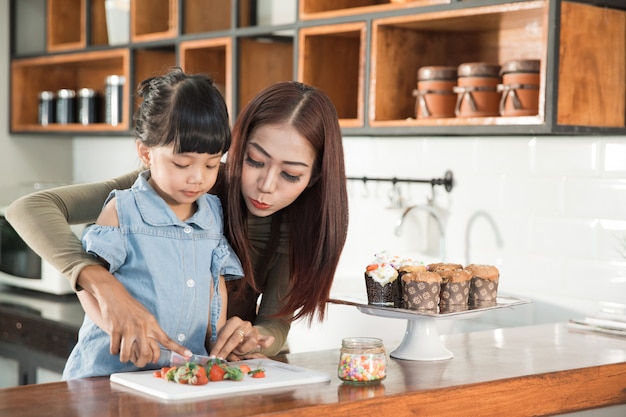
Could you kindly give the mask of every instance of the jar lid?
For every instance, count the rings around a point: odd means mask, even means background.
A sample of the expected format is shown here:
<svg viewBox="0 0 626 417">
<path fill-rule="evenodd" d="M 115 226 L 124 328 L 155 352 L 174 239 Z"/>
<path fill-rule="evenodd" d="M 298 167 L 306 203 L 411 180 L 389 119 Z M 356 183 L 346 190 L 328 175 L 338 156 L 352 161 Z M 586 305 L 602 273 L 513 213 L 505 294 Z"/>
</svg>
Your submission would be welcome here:
<svg viewBox="0 0 626 417">
<path fill-rule="evenodd" d="M 417 78 L 418 76 L 418 81 L 431 80 L 456 80 L 457 76 L 457 67 L 441 66 L 427 66 L 419 68 Z"/>
<path fill-rule="evenodd" d="M 50 100 L 54 99 L 55 95 L 54 92 L 50 91 L 42 91 L 40 92 L 39 93 L 39 98 L 42 100 Z"/>
<path fill-rule="evenodd" d="M 500 65 L 496 64 L 487 63 L 479 62 L 474 63 L 465 63 L 461 64 L 458 68 L 458 77 L 499 77 L 500 73 Z"/>
<path fill-rule="evenodd" d="M 342 339 L 342 346 L 348 348 L 367 348 L 382 347 L 383 343 L 382 339 L 370 337 L 351 337 Z"/>
<path fill-rule="evenodd" d="M 500 72 L 501 74 L 522 72 L 527 73 L 539 73 L 540 67 L 540 60 L 534 59 L 527 59 L 523 60 L 514 60 L 508 61 L 503 64 Z"/>
<path fill-rule="evenodd" d="M 75 97 L 76 94 L 74 90 L 68 89 L 61 89 L 57 91 L 57 97 L 60 98 L 71 98 Z"/>
<path fill-rule="evenodd" d="M 120 75 L 110 75 L 106 77 L 105 81 L 106 85 L 121 85 L 125 84 L 125 77 Z"/>
<path fill-rule="evenodd" d="M 86 88 L 81 88 L 78 92 L 78 96 L 81 97 L 90 98 L 88 97 L 93 97 L 97 94 L 96 93 L 94 89 Z"/>
</svg>

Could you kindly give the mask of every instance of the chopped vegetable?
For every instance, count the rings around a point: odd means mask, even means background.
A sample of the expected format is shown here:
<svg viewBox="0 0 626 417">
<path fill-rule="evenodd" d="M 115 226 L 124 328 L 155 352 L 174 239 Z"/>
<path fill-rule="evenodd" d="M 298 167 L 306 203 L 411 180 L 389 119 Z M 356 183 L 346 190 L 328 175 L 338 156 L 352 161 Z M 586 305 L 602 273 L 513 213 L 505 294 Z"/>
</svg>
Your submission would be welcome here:
<svg viewBox="0 0 626 417">
<path fill-rule="evenodd" d="M 191 363 L 185 363 L 187 364 L 177 367 L 164 367 L 157 371 L 152 372 L 154 376 L 165 380 L 182 384 L 199 385 L 203 385 L 209 382 L 206 374 L 206 370 L 201 366 Z"/>
<path fill-rule="evenodd" d="M 264 378 L 265 376 L 265 371 L 264 369 L 260 367 L 260 363 L 257 368 L 248 372 L 248 376 L 249 375 L 254 378 Z"/>
<path fill-rule="evenodd" d="M 221 366 L 215 363 L 210 366 L 209 371 L 209 380 L 212 381 L 219 381 L 224 380 L 224 376 L 226 372 Z"/>
<path fill-rule="evenodd" d="M 154 377 L 181 384 L 198 385 L 202 385 L 206 384 L 210 381 L 221 381 L 226 380 L 241 381 L 246 374 L 254 378 L 261 378 L 265 377 L 265 370 L 259 367 L 253 370 L 248 365 L 244 364 L 237 366 L 231 366 L 225 361 L 216 359 L 211 361 L 204 366 L 193 363 L 187 363 L 181 366 L 163 367 L 159 370 L 153 372 Z"/>
</svg>

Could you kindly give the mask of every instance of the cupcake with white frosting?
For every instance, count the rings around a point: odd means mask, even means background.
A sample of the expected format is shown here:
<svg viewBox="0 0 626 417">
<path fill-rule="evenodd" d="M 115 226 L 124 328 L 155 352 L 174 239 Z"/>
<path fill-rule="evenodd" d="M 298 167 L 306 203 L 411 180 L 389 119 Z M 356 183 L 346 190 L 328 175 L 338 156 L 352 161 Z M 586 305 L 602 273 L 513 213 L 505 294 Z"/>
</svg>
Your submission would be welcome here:
<svg viewBox="0 0 626 417">
<path fill-rule="evenodd" d="M 388 306 L 398 306 L 400 299 L 398 275 L 398 271 L 396 267 L 399 258 L 387 255 L 384 251 L 383 253 L 376 254 L 374 260 L 367 266 L 364 274 L 368 299 L 369 304 Z"/>
</svg>

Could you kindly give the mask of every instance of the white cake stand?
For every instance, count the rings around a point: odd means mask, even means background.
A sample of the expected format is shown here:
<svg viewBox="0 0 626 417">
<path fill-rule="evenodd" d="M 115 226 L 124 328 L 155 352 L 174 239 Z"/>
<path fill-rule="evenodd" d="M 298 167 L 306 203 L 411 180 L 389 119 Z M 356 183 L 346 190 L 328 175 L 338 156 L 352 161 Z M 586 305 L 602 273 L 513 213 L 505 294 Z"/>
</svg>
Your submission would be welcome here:
<svg viewBox="0 0 626 417">
<path fill-rule="evenodd" d="M 474 318 L 489 310 L 529 303 L 531 301 L 506 297 L 498 297 L 495 305 L 481 308 L 474 308 L 464 311 L 446 313 L 424 312 L 384 306 L 372 305 L 365 300 L 348 297 L 330 298 L 331 303 L 356 306 L 360 312 L 373 316 L 407 320 L 406 332 L 400 345 L 389 354 L 392 358 L 416 361 L 431 361 L 451 359 L 454 355 L 451 351 L 446 348 L 441 341 L 437 325 L 437 320 L 459 318 Z"/>
</svg>

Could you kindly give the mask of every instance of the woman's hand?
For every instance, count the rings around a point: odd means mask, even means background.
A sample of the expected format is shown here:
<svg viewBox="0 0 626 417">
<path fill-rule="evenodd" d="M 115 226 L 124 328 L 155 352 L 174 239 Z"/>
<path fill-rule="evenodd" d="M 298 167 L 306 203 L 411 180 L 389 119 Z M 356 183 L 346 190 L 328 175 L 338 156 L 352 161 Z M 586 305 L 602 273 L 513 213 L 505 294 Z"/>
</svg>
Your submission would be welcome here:
<svg viewBox="0 0 626 417">
<path fill-rule="evenodd" d="M 185 357 L 190 357 L 193 353 L 177 343 L 162 330 L 154 316 L 140 303 L 130 295 L 124 286 L 102 266 L 87 266 L 81 272 L 77 283 L 90 294 L 79 294 L 79 298 L 89 317 L 111 337 L 110 346 L 110 353 L 114 355 L 119 354 L 121 363 L 131 361 L 136 367 L 142 367 L 151 362 L 156 363 L 160 357 L 160 345 Z"/>
<path fill-rule="evenodd" d="M 230 317 L 219 331 L 217 339 L 211 350 L 210 355 L 233 361 L 248 358 L 261 358 L 266 357 L 259 351 L 272 345 L 274 341 L 274 337 L 261 335 L 258 330 L 250 322 L 245 321 L 238 317 Z"/>
</svg>

